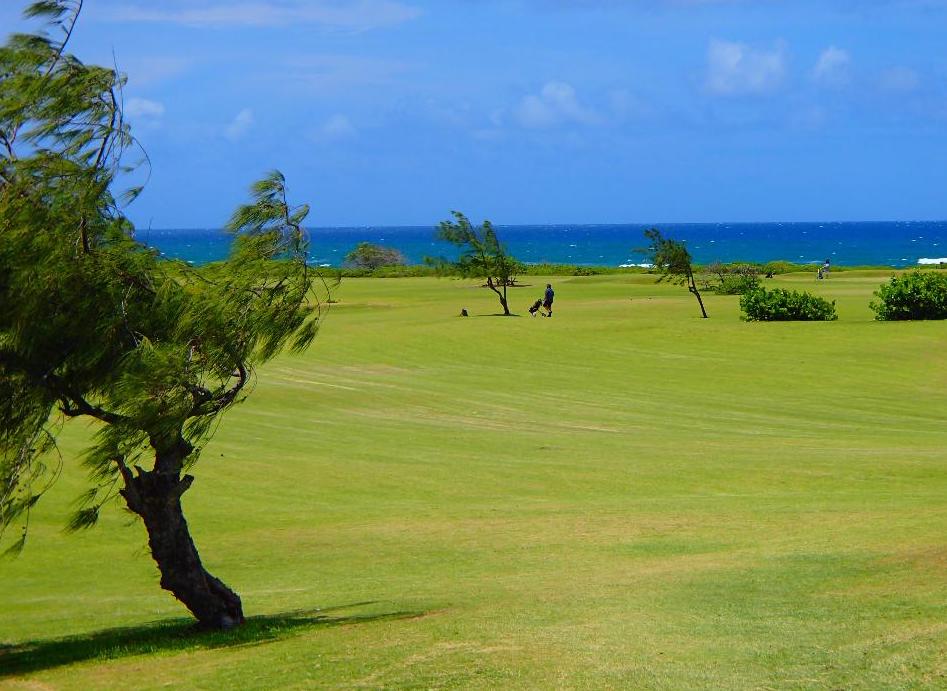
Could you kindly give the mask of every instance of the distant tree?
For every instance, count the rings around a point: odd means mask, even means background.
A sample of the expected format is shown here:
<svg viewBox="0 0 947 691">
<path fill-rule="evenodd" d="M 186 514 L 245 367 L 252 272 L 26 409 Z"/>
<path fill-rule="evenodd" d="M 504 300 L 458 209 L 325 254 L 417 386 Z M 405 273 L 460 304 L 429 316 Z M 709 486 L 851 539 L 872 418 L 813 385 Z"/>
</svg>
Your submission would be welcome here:
<svg viewBox="0 0 947 691">
<path fill-rule="evenodd" d="M 86 65 L 64 51 L 82 9 L 80 0 L 46 0 L 32 4 L 26 14 L 47 19 L 61 37 L 14 35 L 0 50 L 0 533 L 16 523 L 23 529 L 8 551 L 19 552 L 26 541 L 30 510 L 57 478 L 63 460 L 55 446 L 66 421 L 80 417 L 92 422 L 93 438 L 82 458 L 90 482 L 68 527 L 75 530 L 93 526 L 105 504 L 118 499 L 145 524 L 151 553 L 161 574 L 160 582 L 208 628 L 229 628 L 245 621 L 240 597 L 203 567 L 182 510 L 181 498 L 195 480 L 190 471 L 221 415 L 246 396 L 255 368 L 285 348 L 307 348 L 317 332 L 320 302 L 311 300 L 317 275 L 307 266 L 307 241 L 301 225 L 309 209 L 288 205 L 283 177 L 275 172 L 253 186 L 254 203 L 238 208 L 228 225 L 234 242 L 228 260 L 199 269 L 158 259 L 157 252 L 135 241 L 134 230 L 112 190 L 117 176 L 128 172 L 121 155 L 134 142 L 121 110 L 123 77 L 111 69 Z"/>
<path fill-rule="evenodd" d="M 487 286 L 497 295 L 506 316 L 510 316 L 507 297 L 507 287 L 514 284 L 516 277 L 523 265 L 505 252 L 503 245 L 499 241 L 493 225 L 486 219 L 480 227 L 474 227 L 462 213 L 453 210 L 454 221 L 442 221 L 438 227 L 437 238 L 462 248 L 461 257 L 453 263 L 443 259 L 435 261 L 442 269 L 461 276 L 485 279 Z"/>
<path fill-rule="evenodd" d="M 711 289 L 721 295 L 741 295 L 747 292 L 754 290 L 760 286 L 760 272 L 758 267 L 750 264 L 725 264 L 718 262 L 714 262 L 703 268 L 705 273 L 716 278 L 716 281 L 710 280 L 705 283 L 705 288 Z"/>
<path fill-rule="evenodd" d="M 652 228 L 644 231 L 644 235 L 650 242 L 649 246 L 639 251 L 645 254 L 654 268 L 660 275 L 658 282 L 669 281 L 679 285 L 685 285 L 698 301 L 704 319 L 708 316 L 695 280 L 692 259 L 684 243 L 669 238 L 665 238 L 657 228 Z"/>
<path fill-rule="evenodd" d="M 397 265 L 404 265 L 406 260 L 403 254 L 396 249 L 366 242 L 361 242 L 345 256 L 345 263 L 349 266 L 371 270 L 384 266 Z"/>
</svg>

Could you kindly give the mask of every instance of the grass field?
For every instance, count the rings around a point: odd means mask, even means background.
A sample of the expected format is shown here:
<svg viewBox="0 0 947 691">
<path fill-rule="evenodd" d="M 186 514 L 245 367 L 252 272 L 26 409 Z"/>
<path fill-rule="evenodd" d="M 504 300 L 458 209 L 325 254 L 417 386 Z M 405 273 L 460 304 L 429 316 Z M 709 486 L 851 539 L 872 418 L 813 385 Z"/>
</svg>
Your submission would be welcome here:
<svg viewBox="0 0 947 691">
<path fill-rule="evenodd" d="M 116 507 L 94 531 L 67 537 L 60 532 L 84 478 L 73 463 L 33 516 L 31 540 L 21 558 L 0 562 L 0 687 L 84 689 L 219 688 L 720 688 L 811 689 L 947 688 L 947 323 L 875 323 L 867 305 L 884 272 L 848 272 L 817 283 L 810 274 L 784 276 L 768 284 L 807 288 L 838 301 L 839 322 L 752 324 L 740 322 L 736 297 L 708 296 L 708 321 L 685 290 L 639 275 L 551 279 L 558 295 L 554 319 L 492 317 L 498 303 L 471 282 L 431 279 L 346 279 L 315 346 L 305 355 L 282 357 L 261 371 L 252 397 L 228 416 L 198 465 L 184 506 L 206 566 L 240 593 L 251 622 L 231 634 L 193 634 L 184 609 L 161 589 L 141 528 Z M 533 287 L 514 290 L 512 302 L 522 314 L 547 281 L 531 276 Z M 88 430 L 74 423 L 62 445 L 69 455 L 81 448 Z"/>
</svg>

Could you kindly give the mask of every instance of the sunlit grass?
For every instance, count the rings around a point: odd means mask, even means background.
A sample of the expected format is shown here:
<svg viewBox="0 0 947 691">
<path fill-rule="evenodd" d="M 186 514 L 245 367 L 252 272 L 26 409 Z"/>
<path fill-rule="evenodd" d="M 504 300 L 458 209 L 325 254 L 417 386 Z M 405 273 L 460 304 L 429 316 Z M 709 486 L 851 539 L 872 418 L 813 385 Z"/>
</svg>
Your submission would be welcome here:
<svg viewBox="0 0 947 691">
<path fill-rule="evenodd" d="M 342 687 L 931 688 L 947 686 L 947 425 L 947 324 L 873 322 L 868 303 L 884 272 L 847 272 L 816 283 L 811 274 L 785 276 L 769 283 L 808 289 L 838 301 L 838 323 L 747 324 L 740 321 L 737 298 L 708 296 L 708 321 L 685 290 L 639 275 L 551 279 L 558 295 L 554 319 L 529 318 L 526 311 L 548 279 L 512 291 L 511 305 L 524 317 L 500 318 L 494 296 L 471 282 L 439 279 L 347 279 L 311 352 L 281 358 L 260 372 L 254 395 L 228 416 L 197 468 L 184 506 L 207 567 L 240 593 L 252 622 L 246 631 L 209 636 L 190 633 L 179 605 L 159 589 L 141 527 L 116 507 L 94 531 L 70 537 L 59 532 L 84 479 L 73 464 L 33 517 L 31 539 L 23 556 L 0 566 L 0 685 L 28 678 L 58 688 L 155 688 L 165 686 L 268 688 Z M 67 455 L 80 448 L 86 429 L 73 425 L 63 445 Z"/>
</svg>

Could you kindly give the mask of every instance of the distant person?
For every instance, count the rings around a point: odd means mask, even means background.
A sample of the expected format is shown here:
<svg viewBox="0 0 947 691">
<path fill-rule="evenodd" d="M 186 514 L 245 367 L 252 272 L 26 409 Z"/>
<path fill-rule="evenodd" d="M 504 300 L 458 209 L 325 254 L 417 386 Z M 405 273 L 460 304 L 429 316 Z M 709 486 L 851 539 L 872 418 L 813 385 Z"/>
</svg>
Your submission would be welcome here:
<svg viewBox="0 0 947 691">
<path fill-rule="evenodd" d="M 822 271 L 825 276 L 827 276 L 830 271 L 830 260 L 828 257 L 824 262 L 822 267 Z"/>
<path fill-rule="evenodd" d="M 545 316 L 550 317 L 552 316 L 552 307 L 554 299 L 554 292 L 552 288 L 551 284 L 547 284 L 546 289 L 544 295 L 542 307 L 546 310 Z"/>
</svg>

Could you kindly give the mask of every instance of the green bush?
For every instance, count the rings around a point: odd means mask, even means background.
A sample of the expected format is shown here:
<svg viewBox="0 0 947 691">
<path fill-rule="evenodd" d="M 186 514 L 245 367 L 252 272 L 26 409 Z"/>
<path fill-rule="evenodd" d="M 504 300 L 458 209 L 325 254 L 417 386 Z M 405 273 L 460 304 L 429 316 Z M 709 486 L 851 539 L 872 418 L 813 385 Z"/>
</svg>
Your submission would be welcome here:
<svg viewBox="0 0 947 691">
<path fill-rule="evenodd" d="M 731 273 L 723 276 L 716 288 L 716 293 L 724 295 L 742 295 L 746 293 L 754 291 L 760 287 L 760 281 L 759 276 L 754 273 Z"/>
<path fill-rule="evenodd" d="M 761 287 L 743 295 L 740 301 L 740 306 L 744 313 L 743 319 L 747 321 L 831 321 L 837 319 L 834 301 L 830 302 L 822 298 L 804 292 L 776 289 L 769 291 Z"/>
<path fill-rule="evenodd" d="M 815 271 L 811 265 L 804 265 L 782 260 L 777 260 L 768 262 L 762 265 L 761 270 L 764 274 L 770 274 L 777 275 L 802 271 Z"/>
<path fill-rule="evenodd" d="M 391 265 L 389 266 L 381 266 L 374 269 L 350 267 L 336 268 L 328 268 L 324 271 L 336 273 L 341 277 L 350 278 L 370 277 L 379 278 L 397 278 L 431 276 L 438 275 L 436 268 L 424 265 Z"/>
<path fill-rule="evenodd" d="M 594 267 L 586 266 L 577 266 L 572 273 L 573 276 L 591 276 L 596 275 L 599 273 Z"/>
<path fill-rule="evenodd" d="M 947 274 L 924 271 L 914 271 L 903 275 L 892 277 L 888 283 L 884 284 L 874 293 L 880 300 L 870 302 L 870 307 L 876 314 L 876 319 L 883 321 L 908 320 L 932 320 L 947 319 Z"/>
</svg>

